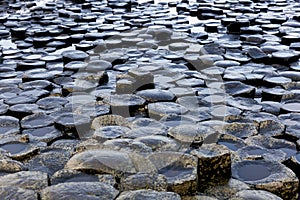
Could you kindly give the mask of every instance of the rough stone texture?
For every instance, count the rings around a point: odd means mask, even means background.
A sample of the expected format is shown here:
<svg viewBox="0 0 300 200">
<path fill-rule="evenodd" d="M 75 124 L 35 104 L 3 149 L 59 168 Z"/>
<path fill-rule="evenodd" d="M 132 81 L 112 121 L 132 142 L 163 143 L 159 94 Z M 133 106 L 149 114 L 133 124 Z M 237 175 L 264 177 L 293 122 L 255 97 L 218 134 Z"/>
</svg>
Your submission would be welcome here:
<svg viewBox="0 0 300 200">
<path fill-rule="evenodd" d="M 155 135 L 151 135 L 149 136 L 139 137 L 135 139 L 134 138 L 134 142 L 139 142 L 144 144 L 152 149 L 152 151 L 158 151 L 156 152 L 163 151 L 176 151 L 180 148 L 180 144 L 175 140 L 171 138 L 164 136 Z"/>
<path fill-rule="evenodd" d="M 123 138 L 125 139 L 117 139 L 109 140 L 103 143 L 105 146 L 105 147 L 110 149 L 123 151 L 139 153 L 147 153 L 145 154 L 152 152 L 152 148 L 144 143 L 130 139 L 129 139 Z"/>
<path fill-rule="evenodd" d="M 25 117 L 21 120 L 21 124 L 22 128 L 39 128 L 51 125 L 54 123 L 54 118 L 50 116 L 45 114 L 46 113 L 37 113 Z"/>
<path fill-rule="evenodd" d="M 136 173 L 138 174 L 131 175 L 125 178 L 122 178 L 120 182 L 120 190 L 124 191 L 135 190 L 145 189 L 145 188 L 154 190 L 159 191 L 166 191 L 168 186 L 166 177 L 162 175 L 158 174 Z"/>
<path fill-rule="evenodd" d="M 30 171 L 39 171 L 44 172 L 50 175 L 54 174 L 57 171 L 63 169 L 70 157 L 70 153 L 67 151 L 63 149 L 55 148 L 46 148 L 45 150 L 41 151 L 41 153 L 33 158 L 26 162 L 26 165 Z"/>
<path fill-rule="evenodd" d="M 67 169 L 71 169 L 83 171 L 88 171 L 102 173 L 106 173 L 116 175 L 129 174 L 133 174 L 139 172 L 155 172 L 156 170 L 149 160 L 137 154 L 133 153 L 122 152 L 110 150 L 88 150 L 77 154 L 72 157 L 67 163 L 65 167 Z"/>
<path fill-rule="evenodd" d="M 51 185 L 55 185 L 60 183 L 69 182 L 95 182 L 99 181 L 99 178 L 95 175 L 90 174 L 86 174 L 86 173 L 74 170 L 69 170 L 63 169 L 54 173 L 51 177 L 50 182 L 51 180 Z"/>
<path fill-rule="evenodd" d="M 251 0 L 180 1 L 174 2 L 155 0 L 111 0 L 98 2 L 94 0 L 59 0 L 34 0 L 30 2 L 3 0 L 0 5 L 0 81 L 0 178 L 25 170 L 44 172 L 52 176 L 53 183 L 103 182 L 116 187 L 133 187 L 131 189 L 141 189 L 143 184 L 158 190 L 155 178 L 165 176 L 168 189 L 198 199 L 204 195 L 221 199 L 250 197 L 255 194 L 246 190 L 235 196 L 236 191 L 251 189 L 241 182 L 233 179 L 218 182 L 214 180 L 222 169 L 217 168 L 214 177 L 199 177 L 200 172 L 195 173 L 199 159 L 214 159 L 203 152 L 207 145 L 216 143 L 226 146 L 230 149 L 231 162 L 235 165 L 246 162 L 267 162 L 267 165 L 243 167 L 237 178 L 242 179 L 253 189 L 266 188 L 289 200 L 293 198 L 297 188 L 296 178 L 285 168 L 278 167 L 278 163 L 283 163 L 292 169 L 300 178 L 300 157 L 298 152 L 300 145 L 300 114 L 300 82 L 300 38 L 300 27 L 299 2 L 292 0 L 257 1 Z M 72 120 L 75 115 L 85 122 L 87 134 L 76 135 L 80 124 Z M 206 178 L 205 185 L 216 185 L 203 190 L 204 194 L 194 193 L 194 186 Z M 192 150 L 204 153 L 194 163 L 185 165 Z M 26 150 L 30 145 L 41 150 L 32 154 Z M 8 179 L 4 184 L 19 185 L 9 183 L 21 177 Z M 162 195 L 151 196 L 147 199 L 163 199 Z M 184 156 L 178 156 L 177 152 L 185 152 Z M 91 130 L 89 121 L 94 119 Z M 225 163 L 217 163 L 212 169 Z M 266 177 L 254 178 L 266 173 Z M 260 197 L 267 193 L 258 192 Z M 276 165 L 282 173 L 276 172 Z M 150 156 L 155 163 L 148 161 Z M 272 182 L 266 182 L 271 176 Z M 144 199 L 142 195 L 135 198 Z M 158 163 L 163 164 L 157 169 Z"/>
<path fill-rule="evenodd" d="M 112 113 L 126 117 L 132 116 L 138 109 L 143 108 L 146 101 L 146 100 L 139 96 L 131 94 L 122 94 L 118 95 L 109 95 L 104 97 L 103 101 L 111 106 Z"/>
<path fill-rule="evenodd" d="M 116 189 L 109 185 L 103 183 L 95 182 L 78 182 L 76 183 L 73 182 L 69 183 L 63 183 L 52 186 L 50 186 L 46 188 L 41 191 L 41 200 L 63 199 L 67 200 L 68 199 L 80 200 L 84 199 L 91 200 L 100 200 L 115 199 L 119 193 Z"/>
<path fill-rule="evenodd" d="M 35 190 L 40 190 L 48 186 L 48 175 L 45 173 L 37 171 L 22 171 L 16 173 L 10 174 L 3 176 L 0 177 L 0 186 L 16 186 L 24 189 Z"/>
<path fill-rule="evenodd" d="M 23 163 L 7 158 L 1 158 L 0 161 L 0 171 L 3 172 L 17 172 L 25 170 L 26 168 Z"/>
<path fill-rule="evenodd" d="M 231 178 L 230 180 L 222 185 L 211 187 L 207 188 L 203 193 L 209 196 L 214 197 L 220 200 L 230 199 L 232 197 L 238 192 L 242 190 L 246 190 L 251 188 L 246 184 L 241 181 Z"/>
<path fill-rule="evenodd" d="M 220 144 L 226 146 L 229 150 L 233 151 L 237 151 L 238 149 L 243 147 L 246 146 L 246 143 L 241 139 L 232 135 L 228 134 L 221 134 L 218 139 L 217 144 Z"/>
<path fill-rule="evenodd" d="M 159 192 L 152 190 L 138 190 L 134 191 L 130 191 L 121 193 L 119 197 L 115 200 L 127 200 L 136 199 L 151 200 L 155 199 L 166 200 L 181 200 L 180 196 L 178 194 L 171 192 Z"/>
<path fill-rule="evenodd" d="M 169 129 L 168 135 L 182 142 L 189 143 L 202 143 L 206 137 L 208 132 L 210 132 L 207 127 L 201 126 L 200 126 L 180 125 L 178 126 L 176 126 Z"/>
<path fill-rule="evenodd" d="M 191 152 L 191 154 L 195 155 L 198 159 L 198 191 L 202 192 L 209 186 L 222 184 L 224 182 L 228 181 L 231 175 L 231 159 L 230 152 L 228 148 L 222 145 L 210 144 L 203 144 L 200 148 Z"/>
<path fill-rule="evenodd" d="M 283 199 L 278 196 L 269 192 L 262 190 L 244 190 L 237 192 L 234 197 L 229 200 L 253 200 L 251 199 L 260 200 L 281 200 Z"/>
<path fill-rule="evenodd" d="M 266 190 L 275 194 L 284 199 L 297 199 L 298 195 L 297 190 L 298 192 L 299 181 L 298 179 L 292 170 L 279 163 L 261 160 L 256 160 L 254 161 L 244 161 L 236 163 L 232 167 L 232 176 L 248 184 L 251 188 Z M 254 170 L 259 170 L 262 172 L 259 174 L 253 174 L 251 177 L 250 174 L 243 172 L 239 170 L 246 169 L 247 167 L 247 171 Z"/>
<path fill-rule="evenodd" d="M 1 186 L 0 189 L 0 199 L 16 199 L 33 200 L 38 200 L 38 196 L 36 192 L 32 190 L 23 189 L 18 187 L 12 186 Z"/>
<path fill-rule="evenodd" d="M 93 129 L 97 129 L 103 126 L 109 126 L 113 125 L 122 126 L 129 126 L 129 121 L 125 118 L 121 116 L 117 115 L 106 115 L 104 116 L 100 116 L 96 118 L 92 121 L 91 128 Z"/>
<path fill-rule="evenodd" d="M 20 128 L 19 121 L 18 119 L 10 116 L 0 116 L 0 127 L 1 135 L 6 134 L 4 135 L 11 134 L 16 134 L 20 132 Z"/>
<path fill-rule="evenodd" d="M 169 114 L 176 114 L 178 115 L 185 114 L 188 110 L 184 107 L 179 104 L 171 102 L 159 102 L 155 103 L 152 103 L 148 104 L 148 111 L 149 115 L 151 118 L 159 120 L 160 119 L 164 116 L 168 115 Z"/>
<path fill-rule="evenodd" d="M 182 195 L 195 194 L 197 187 L 197 159 L 193 156 L 187 154 L 176 152 L 162 152 L 158 153 L 153 153 L 148 156 L 149 160 L 155 165 L 157 169 L 159 174 L 166 176 L 168 184 L 168 191 L 172 191 Z"/>
<path fill-rule="evenodd" d="M 263 147 L 254 145 L 253 146 L 249 145 L 239 149 L 237 152 L 237 154 L 240 158 L 242 160 L 256 160 L 263 159 L 268 161 L 283 162 L 284 162 L 286 155 L 285 153 L 279 150 L 267 149 Z"/>
<path fill-rule="evenodd" d="M 235 136 L 241 138 L 246 138 L 253 135 L 256 135 L 258 132 L 254 124 L 252 123 L 248 123 L 232 122 L 234 123 L 225 124 L 224 127 L 225 133 L 234 135 Z"/>
<path fill-rule="evenodd" d="M 28 143 L 18 142 L 9 142 L 11 143 L 6 143 L 0 146 L 0 148 L 5 150 L 8 154 L 9 157 L 16 160 L 23 160 L 29 158 L 30 158 L 35 155 L 38 154 L 39 150 L 40 149 Z"/>
<path fill-rule="evenodd" d="M 110 139 L 118 138 L 122 136 L 128 131 L 130 131 L 131 130 L 127 127 L 121 126 L 107 126 L 99 128 L 93 133 L 92 139 L 93 138 L 99 141 L 99 142 L 103 142 Z"/>
<path fill-rule="evenodd" d="M 194 196 L 184 196 L 180 197 L 183 199 L 181 200 L 219 200 L 216 198 L 204 195 L 196 195 Z"/>
</svg>

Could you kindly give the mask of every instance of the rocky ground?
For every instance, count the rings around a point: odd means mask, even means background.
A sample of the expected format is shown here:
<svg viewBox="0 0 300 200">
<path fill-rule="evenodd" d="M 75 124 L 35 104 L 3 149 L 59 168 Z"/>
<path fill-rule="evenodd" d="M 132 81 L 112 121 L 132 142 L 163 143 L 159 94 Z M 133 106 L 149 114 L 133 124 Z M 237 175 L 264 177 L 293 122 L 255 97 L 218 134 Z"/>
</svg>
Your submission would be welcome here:
<svg viewBox="0 0 300 200">
<path fill-rule="evenodd" d="M 298 199 L 300 160 L 300 124 L 300 83 L 300 4 L 294 1 L 283 0 L 267 1 L 244 0 L 186 1 L 109 0 L 105 1 L 87 0 L 75 0 L 13 1 L 7 0 L 1 3 L 0 13 L 0 199 L 25 199 L 29 200 L 62 199 L 117 199 L 214 200 L 218 199 L 243 200 L 253 199 L 260 200 Z"/>
</svg>

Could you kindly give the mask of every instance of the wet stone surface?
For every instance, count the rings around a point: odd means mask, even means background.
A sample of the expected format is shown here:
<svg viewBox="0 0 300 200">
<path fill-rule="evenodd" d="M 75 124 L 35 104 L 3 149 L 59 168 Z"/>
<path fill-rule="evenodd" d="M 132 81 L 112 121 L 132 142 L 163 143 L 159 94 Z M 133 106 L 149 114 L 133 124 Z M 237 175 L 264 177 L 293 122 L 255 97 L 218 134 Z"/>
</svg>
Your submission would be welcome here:
<svg viewBox="0 0 300 200">
<path fill-rule="evenodd" d="M 260 160 L 262 161 L 243 161 L 233 166 L 232 169 L 233 177 L 234 177 L 245 182 L 253 187 L 257 189 L 263 189 L 269 191 L 278 195 L 284 199 L 290 198 L 295 200 L 297 195 L 296 196 L 297 191 L 293 188 L 298 187 L 298 180 L 295 174 L 288 168 L 281 164 L 267 161 Z M 250 173 L 254 171 L 257 173 Z M 288 189 L 284 187 L 290 188 Z"/>
<path fill-rule="evenodd" d="M 9 142 L 11 143 L 7 143 L 0 145 L 0 148 L 5 151 L 8 152 L 9 157 L 10 157 L 17 160 L 22 160 L 26 158 L 30 157 L 33 155 L 37 154 L 39 149 L 27 143 L 17 142 Z"/>
<path fill-rule="evenodd" d="M 0 5 L 0 199 L 175 199 L 297 199 L 299 171 L 300 123 L 299 83 L 300 77 L 299 3 L 293 0 L 255 1 L 250 0 L 230 1 L 219 1 L 130 0 L 122 1 L 70 0 L 16 1 L 4 0 Z"/>
<path fill-rule="evenodd" d="M 163 152 L 161 153 L 154 153 L 149 155 L 149 160 L 154 164 L 158 171 L 158 173 L 163 175 L 166 177 L 168 185 L 168 190 L 178 193 L 182 195 L 192 194 L 196 192 L 197 188 L 196 189 L 197 183 L 196 176 L 197 168 L 196 170 L 197 163 L 195 157 L 187 154 L 179 153 Z M 177 158 L 180 157 L 180 159 Z"/>
</svg>

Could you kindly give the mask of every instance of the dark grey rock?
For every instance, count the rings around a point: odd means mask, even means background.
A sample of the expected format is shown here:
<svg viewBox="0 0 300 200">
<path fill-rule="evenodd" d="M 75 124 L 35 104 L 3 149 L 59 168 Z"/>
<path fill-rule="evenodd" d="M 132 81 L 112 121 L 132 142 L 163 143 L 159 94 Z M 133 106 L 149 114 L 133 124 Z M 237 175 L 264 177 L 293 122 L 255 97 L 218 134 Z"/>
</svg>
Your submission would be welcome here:
<svg viewBox="0 0 300 200">
<path fill-rule="evenodd" d="M 82 172 L 74 170 L 69 170 L 63 169 L 54 173 L 51 177 L 51 185 L 55 185 L 60 183 L 73 182 L 99 182 L 99 177 L 97 175 L 89 174 Z M 111 175 L 107 175 L 105 176 L 110 176 L 111 178 Z M 100 182 L 104 182 L 106 181 L 102 181 Z M 113 175 L 112 178 L 114 179 Z M 106 175 L 101 175 L 104 176 Z"/>
<path fill-rule="evenodd" d="M 132 122 L 130 126 L 132 129 L 141 128 L 147 128 L 145 127 L 153 128 L 157 128 L 162 130 L 166 130 L 168 128 L 161 123 L 153 119 L 149 118 L 138 118 L 133 121 Z"/>
<path fill-rule="evenodd" d="M 40 150 L 36 147 L 30 144 L 21 142 L 9 142 L 0 145 L 0 148 L 7 152 L 8 152 L 8 156 L 14 159 L 18 160 L 22 160 L 30 157 L 38 153 L 39 151 Z"/>
<path fill-rule="evenodd" d="M 235 97 L 237 98 L 230 98 L 227 100 L 229 105 L 237 108 L 243 110 L 250 110 L 254 112 L 259 112 L 261 110 L 262 106 L 258 104 L 258 102 L 253 99 L 240 97 Z"/>
<path fill-rule="evenodd" d="M 59 116 L 55 119 L 55 127 L 60 130 L 69 135 L 75 137 L 80 137 L 84 138 L 89 132 L 90 128 L 90 117 L 86 116 L 87 115 L 82 115 L 70 113 L 66 113 Z"/>
<path fill-rule="evenodd" d="M 115 126 L 113 125 L 122 126 L 128 126 L 130 125 L 129 121 L 125 118 L 119 115 L 103 115 L 105 116 L 100 116 L 96 118 L 92 121 L 91 128 L 95 130 L 104 126 Z"/>
<path fill-rule="evenodd" d="M 297 52 L 293 51 L 289 50 L 291 51 L 279 51 L 272 53 L 272 59 L 273 57 L 274 61 L 276 61 L 280 63 L 290 63 L 298 60 L 299 56 L 299 54 Z"/>
<path fill-rule="evenodd" d="M 293 156 L 297 153 L 296 145 L 292 142 L 282 139 L 277 139 L 270 136 L 264 135 L 259 135 L 251 137 L 250 137 L 245 140 L 246 143 L 250 145 L 257 145 L 269 149 L 277 151 L 283 151 L 285 154 L 285 158 L 287 159 Z"/>
<path fill-rule="evenodd" d="M 194 96 L 195 94 L 195 90 L 191 88 L 180 87 L 176 87 L 174 88 L 170 88 L 168 91 L 172 92 L 175 96 L 175 97 L 179 98 L 177 97 L 188 96 Z"/>
<path fill-rule="evenodd" d="M 228 149 L 232 151 L 236 151 L 241 148 L 247 145 L 246 144 L 243 139 L 241 139 L 232 135 L 226 134 L 221 134 L 218 139 L 217 144 L 223 145 L 227 147 Z"/>
<path fill-rule="evenodd" d="M 248 54 L 254 61 L 259 62 L 266 62 L 268 59 L 267 53 L 266 55 L 262 50 L 257 47 L 251 47 L 253 48 L 249 48 L 247 54 L 248 52 Z"/>
<path fill-rule="evenodd" d="M 113 114 L 122 115 L 120 116 L 128 117 L 133 115 L 139 108 L 143 108 L 146 101 L 142 98 L 136 95 L 128 94 L 123 94 L 121 95 L 112 95 L 105 97 L 104 98 L 104 102 L 110 105 L 111 105 L 111 109 Z"/>
<path fill-rule="evenodd" d="M 38 107 L 39 109 L 38 105 L 34 104 L 18 104 L 11 106 L 9 109 L 12 113 L 13 116 L 22 118 L 26 116 L 35 113 L 33 112 L 38 112 Z"/>
<path fill-rule="evenodd" d="M 262 111 L 265 112 L 266 112 L 277 115 L 281 112 L 280 111 L 281 104 L 277 102 L 271 101 L 264 101 L 260 103 L 262 106 Z"/>
<path fill-rule="evenodd" d="M 168 186 L 168 191 L 172 191 L 182 195 L 194 194 L 197 189 L 197 159 L 193 156 L 187 154 L 176 152 L 161 152 L 159 153 L 153 153 L 148 156 L 149 160 L 154 164 L 158 171 L 158 173 L 163 175 L 167 178 Z"/>
<path fill-rule="evenodd" d="M 254 161 L 244 161 L 237 163 L 232 166 L 232 176 L 248 184 L 252 188 L 265 190 L 273 193 L 284 199 L 297 199 L 298 196 L 296 187 L 298 187 L 299 181 L 295 174 L 290 169 L 279 163 L 261 160 L 256 160 Z M 258 173 L 250 173 L 253 171 L 260 172 Z"/>
<path fill-rule="evenodd" d="M 58 97 L 46 97 L 37 101 L 37 105 L 41 108 L 47 110 L 59 108 L 68 103 L 68 100 L 64 99 L 66 98 Z"/>
<path fill-rule="evenodd" d="M 166 90 L 153 89 L 149 89 L 147 90 L 143 90 L 136 93 L 139 97 L 140 96 L 150 102 L 165 101 L 171 101 L 176 97 L 172 93 Z"/>
<path fill-rule="evenodd" d="M 103 142 L 110 139 L 120 138 L 121 136 L 125 135 L 126 131 L 127 132 L 131 130 L 127 127 L 121 126 L 103 126 L 105 127 L 98 128 L 93 134 L 92 138 L 93 138 L 101 142 Z"/>
<path fill-rule="evenodd" d="M 273 87 L 276 86 L 283 86 L 293 81 L 289 78 L 287 78 L 283 76 L 270 76 L 272 75 L 264 77 L 263 81 L 268 85 Z"/>
<path fill-rule="evenodd" d="M 0 189 L 0 198 L 3 199 L 16 199 L 33 200 L 38 200 L 38 194 L 32 190 L 23 189 L 15 186 L 1 186 Z"/>
<path fill-rule="evenodd" d="M 69 160 L 70 154 L 68 151 L 62 149 L 48 148 L 44 149 L 39 155 L 37 155 L 28 161 L 27 161 L 26 165 L 30 171 L 37 171 L 44 172 L 50 175 L 54 174 L 57 171 L 63 169 L 68 160 Z"/>
<path fill-rule="evenodd" d="M 224 127 L 224 131 L 225 133 L 233 135 L 240 138 L 246 138 L 250 136 L 256 135 L 258 132 L 254 124 L 252 123 L 246 123 L 232 122 L 234 123 L 225 124 Z"/>
<path fill-rule="evenodd" d="M 148 111 L 150 118 L 156 119 L 160 119 L 164 116 L 168 115 L 169 114 L 179 114 L 177 115 L 185 114 L 188 110 L 184 107 L 178 104 L 171 102 L 159 102 L 157 103 L 152 103 L 148 104 Z"/>
<path fill-rule="evenodd" d="M 231 159 L 230 152 L 228 148 L 224 146 L 215 144 L 203 144 L 200 148 L 191 152 L 191 154 L 196 156 L 198 159 L 198 191 L 203 192 L 207 188 L 211 186 L 215 186 L 223 183 L 228 181 L 231 175 Z"/>
<path fill-rule="evenodd" d="M 234 196 L 237 192 L 248 189 L 250 189 L 250 187 L 246 184 L 241 181 L 238 180 L 233 178 L 230 178 L 230 180 L 222 185 L 220 185 L 212 187 L 207 188 L 204 192 L 204 194 L 218 199 L 229 199 Z"/>
<path fill-rule="evenodd" d="M 35 129 L 29 129 L 23 130 L 22 134 L 27 134 L 29 137 L 30 141 L 39 141 L 48 143 L 54 140 L 59 138 L 63 135 L 62 132 L 57 129 L 53 126 L 46 126 L 48 127 L 44 127 Z"/>
<path fill-rule="evenodd" d="M 208 127 L 196 125 L 197 126 L 183 125 L 178 125 L 180 126 L 176 126 L 169 129 L 168 135 L 175 139 L 180 141 L 180 142 L 192 144 L 192 143 L 197 144 L 202 143 L 206 137 L 207 137 L 208 133 L 212 132 L 212 130 L 208 130 Z"/>
<path fill-rule="evenodd" d="M 273 150 L 264 148 L 265 147 L 255 146 L 256 145 L 252 146 L 250 145 L 239 149 L 237 152 L 238 155 L 241 160 L 261 160 L 261 159 L 274 162 L 283 162 L 285 159 L 285 153 L 284 153 L 280 151 Z"/>
<path fill-rule="evenodd" d="M 5 103 L 9 105 L 24 104 L 30 103 L 29 104 L 33 103 L 37 101 L 38 97 L 30 96 L 20 95 L 18 96 L 14 96 L 10 98 L 5 99 L 4 102 Z"/>
<path fill-rule="evenodd" d="M 227 93 L 233 96 L 249 97 L 253 97 L 255 92 L 255 88 L 251 86 L 247 85 L 237 81 L 231 81 L 229 82 L 225 82 L 224 85 L 226 93 Z"/>
<path fill-rule="evenodd" d="M 63 52 L 62 56 L 63 56 L 64 63 L 68 63 L 72 61 L 84 61 L 87 57 L 88 59 L 88 54 L 82 51 L 76 50 L 69 50 L 71 51 L 67 51 Z"/>
<path fill-rule="evenodd" d="M 144 189 L 145 190 L 139 190 L 124 192 L 120 194 L 116 200 L 122 200 L 137 199 L 142 198 L 140 199 L 149 200 L 157 199 L 166 200 L 179 200 L 181 199 L 179 195 L 173 192 L 160 192 L 152 190 L 148 190 Z"/>
<path fill-rule="evenodd" d="M 143 143 L 138 141 L 134 141 L 133 139 L 123 138 L 125 139 L 115 139 L 109 140 L 103 143 L 104 146 L 110 149 L 122 151 L 122 150 L 131 152 L 140 153 L 147 153 L 145 154 L 152 152 L 152 148 Z"/>
<path fill-rule="evenodd" d="M 37 113 L 24 117 L 21 121 L 21 127 L 24 128 L 28 129 L 39 128 L 49 126 L 54 124 L 54 118 L 44 113 L 40 112 L 41 113 Z"/>
<path fill-rule="evenodd" d="M 208 113 L 213 116 L 213 117 L 217 119 L 224 120 L 231 117 L 238 116 L 243 112 L 240 109 L 229 106 L 221 105 L 216 105 L 211 107 L 209 112 Z"/>
<path fill-rule="evenodd" d="M 83 198 L 86 199 L 90 200 L 103 199 L 103 200 L 110 199 L 115 199 L 119 193 L 116 189 L 109 185 L 103 183 L 97 182 L 72 182 L 68 183 L 63 183 L 52 186 L 50 186 L 46 188 L 41 191 L 41 199 L 43 200 L 58 199 L 70 199 L 70 198 L 78 200 Z"/>
<path fill-rule="evenodd" d="M 106 173 L 115 175 L 128 174 L 133 174 L 139 172 L 155 172 L 156 170 L 149 160 L 137 154 L 133 153 L 122 152 L 110 150 L 89 150 L 81 153 L 76 154 L 68 161 L 65 167 L 66 169 L 70 169 L 84 171 L 89 171 L 101 173 Z"/>
<path fill-rule="evenodd" d="M 300 103 L 296 101 L 294 102 L 287 102 L 282 104 L 281 107 L 281 113 L 289 113 L 296 112 L 296 113 L 300 112 Z"/>
<path fill-rule="evenodd" d="M 268 199 L 271 200 L 283 200 L 280 197 L 272 193 L 262 190 L 244 190 L 237 192 L 234 197 L 233 197 L 229 200 L 253 200 L 251 199 L 260 200 Z"/>
<path fill-rule="evenodd" d="M 175 140 L 171 138 L 166 137 L 166 136 L 155 135 L 151 135 L 149 136 L 145 136 L 134 139 L 134 141 L 143 143 L 144 144 L 152 149 L 152 151 L 176 151 L 178 150 L 180 146 L 178 142 Z"/>
<path fill-rule="evenodd" d="M 9 116 L 0 116 L 0 125 L 1 123 L 0 129 L 1 135 L 3 135 L 18 134 L 20 131 L 19 120 L 16 118 Z"/>
<path fill-rule="evenodd" d="M 145 188 L 154 190 L 159 191 L 166 191 L 168 186 L 166 177 L 162 175 L 158 174 L 152 174 L 140 173 L 136 173 L 138 174 L 131 175 L 125 178 L 122 178 L 120 182 L 120 188 L 122 191 L 137 190 L 143 189 Z"/>
<path fill-rule="evenodd" d="M 167 131 L 164 129 L 158 128 L 154 128 L 145 126 L 145 127 L 136 128 L 127 132 L 122 136 L 125 138 L 129 138 L 133 139 L 146 136 L 157 135 L 165 136 L 167 135 Z"/>
<path fill-rule="evenodd" d="M 0 177 L 0 186 L 14 186 L 19 187 L 23 189 L 33 190 L 37 191 L 47 187 L 48 185 L 48 175 L 45 173 L 37 171 L 22 171 L 11 174 L 5 175 Z"/>
<path fill-rule="evenodd" d="M 262 90 L 262 101 L 270 101 L 281 102 L 282 99 L 284 95 L 288 95 L 288 91 L 285 90 L 280 87 L 276 86 L 278 87 L 269 88 L 265 89 Z"/>
</svg>

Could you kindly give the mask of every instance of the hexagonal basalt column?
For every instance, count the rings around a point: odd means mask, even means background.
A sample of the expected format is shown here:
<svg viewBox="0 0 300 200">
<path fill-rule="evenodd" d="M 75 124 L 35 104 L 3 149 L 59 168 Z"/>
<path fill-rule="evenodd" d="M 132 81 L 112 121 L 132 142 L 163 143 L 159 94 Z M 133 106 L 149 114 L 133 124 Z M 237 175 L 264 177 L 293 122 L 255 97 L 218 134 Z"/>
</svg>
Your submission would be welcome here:
<svg viewBox="0 0 300 200">
<path fill-rule="evenodd" d="M 299 181 L 295 174 L 294 174 L 292 170 L 279 163 L 262 160 L 256 160 L 252 161 L 243 161 L 236 163 L 232 167 L 232 175 L 233 177 L 242 181 L 246 183 L 251 187 L 255 189 L 260 189 L 268 191 L 275 194 L 284 199 L 289 200 L 296 200 L 298 196 L 298 191 Z"/>
<path fill-rule="evenodd" d="M 74 155 L 67 163 L 65 166 L 65 169 L 77 170 L 87 172 L 94 172 L 104 174 L 111 174 L 115 176 L 119 176 L 136 174 L 137 172 L 152 173 L 156 173 L 156 168 L 149 160 L 138 154 L 134 153 L 125 152 L 109 150 L 99 149 L 91 150 L 84 151 Z"/>
<path fill-rule="evenodd" d="M 151 200 L 155 199 L 172 200 L 179 200 L 181 199 L 179 195 L 173 192 L 160 192 L 153 190 L 148 190 L 144 189 L 142 190 L 126 191 L 121 193 L 117 198 L 117 200 L 121 200 L 136 199 Z"/>
<path fill-rule="evenodd" d="M 228 148 L 222 145 L 212 144 L 203 144 L 200 148 L 193 151 L 190 153 L 198 157 L 198 191 L 204 191 L 207 187 L 217 185 L 224 182 L 228 181 L 231 175 L 231 159 L 230 152 Z"/>
<path fill-rule="evenodd" d="M 150 154 L 147 158 L 156 166 L 158 173 L 164 175 L 167 179 L 168 186 L 166 190 L 177 193 L 181 195 L 186 195 L 195 194 L 197 187 L 197 158 L 191 155 L 183 153 L 175 152 L 161 152 L 157 153 Z"/>
<path fill-rule="evenodd" d="M 267 199 L 270 200 L 282 200 L 282 198 L 281 198 L 276 195 L 266 191 L 262 190 L 243 190 L 241 191 L 240 191 L 232 198 L 229 200 L 244 200 L 248 199 L 263 200 Z"/>
</svg>

